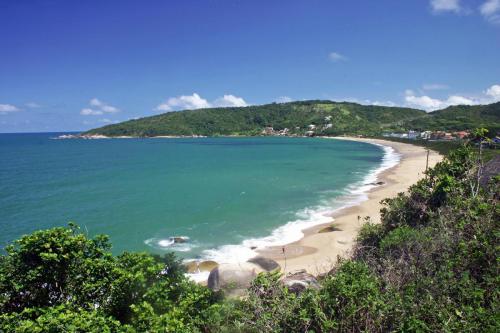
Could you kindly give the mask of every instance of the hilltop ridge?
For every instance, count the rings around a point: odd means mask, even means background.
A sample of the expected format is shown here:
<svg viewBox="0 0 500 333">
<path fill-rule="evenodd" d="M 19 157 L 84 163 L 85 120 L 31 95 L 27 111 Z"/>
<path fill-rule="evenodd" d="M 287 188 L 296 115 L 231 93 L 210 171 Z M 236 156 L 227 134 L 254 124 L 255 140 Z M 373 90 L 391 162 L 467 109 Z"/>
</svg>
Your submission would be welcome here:
<svg viewBox="0 0 500 333">
<path fill-rule="evenodd" d="M 82 135 L 104 135 L 109 137 L 126 136 L 142 137 L 165 136 L 199 136 L 244 135 L 249 136 L 266 134 L 266 128 L 287 135 L 306 135 L 308 131 L 316 135 L 336 135 L 351 134 L 376 135 L 389 131 L 402 131 L 410 129 L 420 129 L 461 130 L 487 126 L 497 132 L 500 127 L 500 103 L 472 106 L 453 106 L 429 113 L 422 110 L 403 107 L 395 107 L 368 105 L 346 102 L 336 102 L 325 100 L 310 100 L 285 103 L 276 103 L 243 107 L 211 108 L 170 112 L 105 126 L 82 133 Z"/>
</svg>

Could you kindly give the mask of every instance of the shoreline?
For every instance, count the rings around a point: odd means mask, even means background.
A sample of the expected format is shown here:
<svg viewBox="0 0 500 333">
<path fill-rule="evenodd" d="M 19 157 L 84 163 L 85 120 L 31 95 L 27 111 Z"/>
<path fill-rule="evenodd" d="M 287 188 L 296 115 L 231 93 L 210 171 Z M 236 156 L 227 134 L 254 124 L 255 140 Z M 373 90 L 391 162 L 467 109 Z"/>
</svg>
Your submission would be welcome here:
<svg viewBox="0 0 500 333">
<path fill-rule="evenodd" d="M 319 220 L 315 221 L 299 220 L 290 222 L 274 230 L 270 236 L 245 240 L 242 244 L 221 246 L 224 250 L 219 249 L 207 250 L 202 259 L 186 259 L 186 263 L 193 261 L 199 263 L 208 261 L 224 264 L 249 261 L 259 256 L 276 261 L 282 273 L 287 274 L 302 270 L 314 275 L 320 275 L 329 272 L 335 265 L 339 257 L 347 258 L 354 247 L 356 236 L 364 222 L 365 217 L 369 216 L 372 223 L 380 223 L 381 200 L 393 197 L 402 192 L 422 178 L 425 170 L 427 153 L 426 148 L 412 144 L 373 138 L 343 137 L 318 137 L 319 139 L 342 140 L 376 145 L 384 151 L 384 157 L 379 166 L 371 170 L 361 182 L 350 184 L 349 193 L 344 198 L 340 197 L 340 202 L 351 197 L 356 200 L 346 200 L 344 205 L 337 206 L 333 204 L 325 206 L 326 210 L 313 212 Z M 438 152 L 429 151 L 429 168 L 433 167 L 442 157 Z M 208 278 L 208 271 L 197 271 L 190 274 L 193 279 L 202 282 Z M 279 232 L 286 227 L 295 229 L 295 237 L 284 237 Z M 104 139 L 110 137 L 100 136 L 90 136 L 83 139 Z M 231 258 L 224 258 L 225 252 L 229 250 Z M 58 138 L 83 138 L 70 135 Z M 179 138 L 170 136 L 151 137 L 154 138 Z M 122 139 L 129 138 L 123 136 L 114 138 Z"/>
<path fill-rule="evenodd" d="M 327 139 L 345 140 L 363 142 L 378 145 L 384 147 L 391 147 L 400 157 L 399 163 L 383 171 L 376 175 L 376 181 L 385 183 L 372 188 L 365 192 L 367 199 L 355 205 L 337 210 L 331 216 L 330 222 L 313 226 L 303 230 L 304 236 L 300 240 L 281 246 L 275 246 L 257 250 L 259 256 L 274 260 L 281 266 L 282 273 L 287 274 L 295 271 L 304 270 L 313 275 L 318 275 L 326 273 L 334 267 L 338 256 L 346 258 L 352 249 L 359 230 L 364 222 L 365 216 L 370 216 L 370 221 L 374 223 L 380 223 L 381 200 L 395 196 L 401 192 L 405 192 L 407 188 L 415 183 L 424 176 L 427 152 L 424 147 L 403 143 L 383 140 L 351 137 L 323 137 Z M 429 153 L 429 168 L 433 167 L 443 156 L 432 150 Z M 333 231 L 323 232 L 318 231 L 333 225 Z"/>
</svg>

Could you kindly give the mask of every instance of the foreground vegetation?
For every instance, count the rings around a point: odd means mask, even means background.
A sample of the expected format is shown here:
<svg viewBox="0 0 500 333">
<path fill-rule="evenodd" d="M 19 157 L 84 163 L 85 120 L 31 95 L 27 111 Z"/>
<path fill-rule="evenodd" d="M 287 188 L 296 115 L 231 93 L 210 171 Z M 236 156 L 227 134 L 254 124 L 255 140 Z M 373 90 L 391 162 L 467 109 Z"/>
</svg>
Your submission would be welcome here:
<svg viewBox="0 0 500 333">
<path fill-rule="evenodd" d="M 260 135 L 265 127 L 273 127 L 276 132 L 288 128 L 289 134 L 304 135 L 311 125 L 317 126 L 314 130 L 316 135 L 341 135 L 346 134 L 379 135 L 384 132 L 393 131 L 399 132 L 412 129 L 421 130 L 465 130 L 481 127 L 489 128 L 491 133 L 497 133 L 500 129 L 500 103 L 481 106 L 455 106 L 429 113 L 411 108 L 362 105 L 354 103 L 313 100 L 305 101 L 244 107 L 214 108 L 171 112 L 110 125 L 88 131 L 84 135 L 128 136 L 145 137 L 168 135 L 174 136 L 187 135 L 217 136 L 222 135 Z"/>
<path fill-rule="evenodd" d="M 498 255 L 500 230 L 500 180 L 497 175 L 486 188 L 479 186 L 481 160 L 470 147 L 461 147 L 428 172 L 427 177 L 411 187 L 407 193 L 384 201 L 381 224 L 366 223 L 361 231 L 351 259 L 339 261 L 335 269 L 321 279 L 321 287 L 294 294 L 281 284 L 279 274 L 259 275 L 248 290 L 248 296 L 238 300 L 225 299 L 222 295 L 188 281 L 183 274 L 183 266 L 171 255 L 160 257 L 144 253 L 124 253 L 117 257 L 110 255 L 108 238 L 101 236 L 89 240 L 76 226 L 39 231 L 15 241 L 0 258 L 0 332 L 362 332 L 400 331 L 405 332 L 495 332 L 500 330 L 499 275 Z"/>
</svg>

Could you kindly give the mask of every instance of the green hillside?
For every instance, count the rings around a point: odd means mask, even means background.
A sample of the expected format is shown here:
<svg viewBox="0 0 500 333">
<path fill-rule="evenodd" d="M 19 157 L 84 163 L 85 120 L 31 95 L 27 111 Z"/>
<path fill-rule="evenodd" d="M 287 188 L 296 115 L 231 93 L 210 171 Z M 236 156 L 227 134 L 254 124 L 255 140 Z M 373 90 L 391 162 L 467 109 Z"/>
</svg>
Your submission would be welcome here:
<svg viewBox="0 0 500 333">
<path fill-rule="evenodd" d="M 308 125 L 312 124 L 318 127 L 317 132 L 331 135 L 349 133 L 379 133 L 381 128 L 398 128 L 401 122 L 407 120 L 425 116 L 425 111 L 407 108 L 376 106 L 368 106 L 352 103 L 314 100 L 279 104 L 276 103 L 256 106 L 227 108 L 215 108 L 172 112 L 111 125 L 89 131 L 84 134 L 100 134 L 110 136 L 119 136 L 124 135 L 145 137 L 163 135 L 204 135 L 208 136 L 221 135 L 258 135 L 265 127 L 270 126 L 277 130 L 288 128 L 292 133 L 304 134 Z M 332 124 L 332 128 L 323 128 L 328 124 Z"/>
<path fill-rule="evenodd" d="M 314 100 L 277 104 L 278 103 L 245 107 L 215 108 L 171 112 L 106 126 L 82 133 L 88 135 L 99 134 L 109 136 L 131 136 L 146 137 L 166 135 L 202 135 L 206 136 L 229 135 L 259 135 L 265 127 L 272 127 L 277 131 L 288 128 L 291 134 L 304 135 L 310 125 L 316 125 L 315 134 L 327 135 L 356 134 L 376 135 L 386 131 L 402 131 L 411 129 L 428 130 L 460 130 L 481 127 L 490 128 L 491 132 L 497 132 L 500 128 L 500 103 L 474 106 L 455 106 L 429 113 L 416 109 L 397 107 L 371 106 L 352 103 Z"/>
<path fill-rule="evenodd" d="M 490 129 L 490 132 L 498 132 L 500 129 L 500 102 L 491 104 L 470 106 L 463 105 L 451 106 L 447 108 L 429 113 L 424 117 L 422 117 L 406 122 L 405 126 L 409 128 L 424 130 L 440 130 L 444 129 L 449 130 L 460 130 L 485 127 Z"/>
</svg>

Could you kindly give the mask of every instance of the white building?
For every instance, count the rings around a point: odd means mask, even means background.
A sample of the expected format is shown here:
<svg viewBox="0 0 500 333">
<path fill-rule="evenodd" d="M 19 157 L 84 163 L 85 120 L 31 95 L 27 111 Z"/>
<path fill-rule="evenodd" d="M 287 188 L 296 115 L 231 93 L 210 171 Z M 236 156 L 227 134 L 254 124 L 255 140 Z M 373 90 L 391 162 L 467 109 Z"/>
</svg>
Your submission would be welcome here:
<svg viewBox="0 0 500 333">
<path fill-rule="evenodd" d="M 325 125 L 324 125 L 323 129 L 329 129 L 333 127 L 333 124 L 329 123 Z"/>
<path fill-rule="evenodd" d="M 431 138 L 432 132 L 430 131 L 424 131 L 420 133 L 420 138 L 425 140 L 429 140 Z"/>
<path fill-rule="evenodd" d="M 408 132 L 408 139 L 410 139 L 414 140 L 418 138 L 420 134 L 421 133 L 411 130 L 409 131 Z"/>
</svg>

